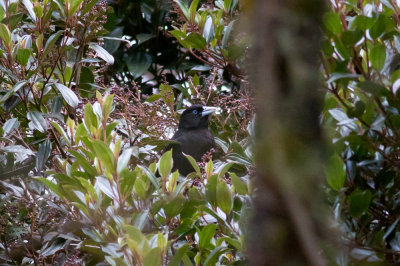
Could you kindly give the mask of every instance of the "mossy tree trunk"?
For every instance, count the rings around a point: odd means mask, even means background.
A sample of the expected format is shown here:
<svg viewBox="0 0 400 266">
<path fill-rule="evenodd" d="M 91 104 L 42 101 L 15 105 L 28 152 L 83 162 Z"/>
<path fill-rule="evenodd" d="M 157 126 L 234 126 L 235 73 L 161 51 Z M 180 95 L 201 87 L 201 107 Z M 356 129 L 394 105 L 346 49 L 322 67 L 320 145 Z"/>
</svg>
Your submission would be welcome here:
<svg viewBox="0 0 400 266">
<path fill-rule="evenodd" d="M 319 51 L 321 18 L 323 10 L 323 1 L 315 0 L 254 0 L 250 18 L 255 41 L 251 63 L 252 87 L 256 90 L 257 118 L 257 171 L 255 213 L 252 221 L 249 248 L 249 257 L 252 265 L 324 265 L 328 263 L 322 248 L 326 243 L 325 219 L 327 212 L 323 204 L 322 192 L 324 147 L 319 122 L 319 117 L 322 106 L 323 93 L 319 81 L 319 66 L 318 57 Z"/>
</svg>

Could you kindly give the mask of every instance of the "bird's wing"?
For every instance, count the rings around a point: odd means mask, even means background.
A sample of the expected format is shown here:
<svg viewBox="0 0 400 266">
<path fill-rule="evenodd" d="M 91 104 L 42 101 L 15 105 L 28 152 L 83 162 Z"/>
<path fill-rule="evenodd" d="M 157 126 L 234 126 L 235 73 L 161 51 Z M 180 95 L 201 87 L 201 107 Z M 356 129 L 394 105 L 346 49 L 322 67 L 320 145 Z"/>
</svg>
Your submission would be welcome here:
<svg viewBox="0 0 400 266">
<path fill-rule="evenodd" d="M 179 149 L 180 151 L 180 146 L 179 139 L 182 135 L 182 132 L 178 130 L 173 136 L 171 139 L 171 141 L 176 141 L 173 143 L 171 143 L 166 146 L 162 151 L 162 154 L 171 149 L 177 150 Z"/>
</svg>

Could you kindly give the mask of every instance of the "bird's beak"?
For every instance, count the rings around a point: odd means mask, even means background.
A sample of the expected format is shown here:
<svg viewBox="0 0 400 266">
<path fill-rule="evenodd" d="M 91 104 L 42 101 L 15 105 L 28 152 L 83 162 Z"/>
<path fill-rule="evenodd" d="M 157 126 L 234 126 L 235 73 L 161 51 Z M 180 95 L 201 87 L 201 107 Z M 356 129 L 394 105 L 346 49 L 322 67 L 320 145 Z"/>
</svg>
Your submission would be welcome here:
<svg viewBox="0 0 400 266">
<path fill-rule="evenodd" d="M 216 111 L 220 108 L 216 107 L 203 106 L 202 117 L 209 115 L 216 112 Z"/>
</svg>

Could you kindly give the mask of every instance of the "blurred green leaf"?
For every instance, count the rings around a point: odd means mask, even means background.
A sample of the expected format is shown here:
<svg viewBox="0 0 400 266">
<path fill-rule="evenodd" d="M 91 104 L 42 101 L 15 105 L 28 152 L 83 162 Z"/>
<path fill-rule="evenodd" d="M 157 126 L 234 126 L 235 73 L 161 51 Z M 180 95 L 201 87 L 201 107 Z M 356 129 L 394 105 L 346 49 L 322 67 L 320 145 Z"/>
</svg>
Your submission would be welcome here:
<svg viewBox="0 0 400 266">
<path fill-rule="evenodd" d="M 337 191 L 339 191 L 344 185 L 346 178 L 346 173 L 344 167 L 344 163 L 340 156 L 339 155 L 335 153 L 335 154 L 331 156 L 327 164 L 326 171 L 326 173 L 325 171 L 327 181 L 330 187 Z"/>
<path fill-rule="evenodd" d="M 380 44 L 376 45 L 370 50 L 370 60 L 372 65 L 376 70 L 380 71 L 383 67 L 385 63 L 386 55 L 386 47 L 383 45 L 378 45 Z"/>
<path fill-rule="evenodd" d="M 326 13 L 323 18 L 324 25 L 326 29 L 335 34 L 340 34 L 342 31 L 342 26 L 339 14 L 338 13 L 330 12 L 328 13 Z"/>
<path fill-rule="evenodd" d="M 162 265 L 161 262 L 161 250 L 159 247 L 155 247 L 145 256 L 144 261 L 144 266 L 151 266 Z"/>
<path fill-rule="evenodd" d="M 363 213 L 367 211 L 371 201 L 372 196 L 370 191 L 369 190 L 361 191 L 356 190 L 348 197 L 350 214 L 354 217 L 358 217 L 362 215 Z"/>
</svg>

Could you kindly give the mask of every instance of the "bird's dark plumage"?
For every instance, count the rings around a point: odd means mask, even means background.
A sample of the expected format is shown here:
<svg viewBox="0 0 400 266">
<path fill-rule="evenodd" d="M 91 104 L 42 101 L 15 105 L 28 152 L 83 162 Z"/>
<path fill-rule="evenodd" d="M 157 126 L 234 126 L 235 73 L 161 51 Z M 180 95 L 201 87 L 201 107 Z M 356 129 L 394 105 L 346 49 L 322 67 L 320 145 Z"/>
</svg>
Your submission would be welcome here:
<svg viewBox="0 0 400 266">
<path fill-rule="evenodd" d="M 209 107 L 198 105 L 193 105 L 186 109 L 182 114 L 179 122 L 178 129 L 171 140 L 178 142 L 180 144 L 172 144 L 166 147 L 165 151 L 173 149 L 173 153 L 172 155 L 174 164 L 172 170 L 174 171 L 178 169 L 181 175 L 186 175 L 190 173 L 194 170 L 190 163 L 184 154 L 190 155 L 197 161 L 201 161 L 202 156 L 213 148 L 214 144 L 214 139 L 208 127 L 209 116 L 217 109 L 214 107 Z"/>
</svg>

